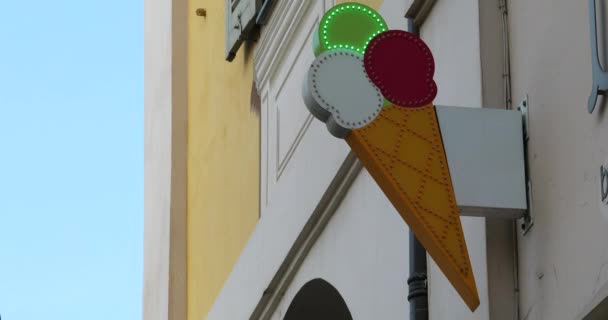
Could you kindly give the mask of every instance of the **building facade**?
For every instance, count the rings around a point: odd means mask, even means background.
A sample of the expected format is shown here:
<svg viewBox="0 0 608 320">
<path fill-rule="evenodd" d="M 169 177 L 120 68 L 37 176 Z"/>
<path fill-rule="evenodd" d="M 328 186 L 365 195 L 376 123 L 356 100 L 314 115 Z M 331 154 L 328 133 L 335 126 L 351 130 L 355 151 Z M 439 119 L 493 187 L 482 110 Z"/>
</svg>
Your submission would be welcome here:
<svg viewBox="0 0 608 320">
<path fill-rule="evenodd" d="M 310 114 L 302 98 L 302 81 L 314 58 L 311 39 L 324 13 L 343 0 L 254 0 L 250 1 L 154 0 L 145 3 L 145 217 L 144 320 L 219 319 L 401 319 L 409 317 L 410 237 L 407 225 L 345 142 L 330 135 L 324 125 Z M 602 71 L 593 65 L 604 65 L 607 9 L 604 1 L 534 0 L 359 0 L 382 14 L 390 29 L 407 30 L 413 24 L 433 53 L 438 91 L 435 105 L 516 110 L 523 106 L 521 136 L 525 137 L 527 213 L 530 219 L 486 215 L 461 217 L 480 300 L 480 306 L 472 313 L 430 257 L 427 262 L 428 319 L 608 319 L 608 166 L 608 122 L 604 110 Z M 587 106 L 591 92 L 601 93 L 592 113 Z M 593 38 L 599 43 L 598 63 L 594 63 Z M 480 158 L 480 151 L 470 150 L 470 159 Z M 597 21 L 597 37 L 592 36 L 594 17 Z"/>
</svg>

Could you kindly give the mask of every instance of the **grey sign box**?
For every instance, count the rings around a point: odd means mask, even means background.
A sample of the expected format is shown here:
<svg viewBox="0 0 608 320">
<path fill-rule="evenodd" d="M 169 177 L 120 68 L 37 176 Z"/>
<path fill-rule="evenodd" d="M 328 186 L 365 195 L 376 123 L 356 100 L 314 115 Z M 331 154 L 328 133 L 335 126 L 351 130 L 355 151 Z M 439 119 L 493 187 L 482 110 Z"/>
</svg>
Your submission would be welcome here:
<svg viewBox="0 0 608 320">
<path fill-rule="evenodd" d="M 437 114 L 457 202 L 461 215 L 466 216 L 478 216 L 511 219 L 522 217 L 526 211 L 526 200 L 524 150 L 522 115 L 519 111 L 478 108 L 436 106 Z"/>
</svg>

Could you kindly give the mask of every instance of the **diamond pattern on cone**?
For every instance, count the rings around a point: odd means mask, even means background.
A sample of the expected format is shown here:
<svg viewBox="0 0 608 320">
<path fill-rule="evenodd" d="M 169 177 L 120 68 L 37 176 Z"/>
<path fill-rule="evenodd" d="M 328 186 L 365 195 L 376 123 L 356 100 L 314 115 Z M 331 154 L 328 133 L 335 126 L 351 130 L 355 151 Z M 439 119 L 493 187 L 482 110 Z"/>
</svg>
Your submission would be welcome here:
<svg viewBox="0 0 608 320">
<path fill-rule="evenodd" d="M 367 126 L 352 131 L 346 140 L 389 199 L 471 310 L 475 310 L 480 303 L 460 219 L 435 110 L 431 103 L 420 108 L 405 108 L 392 105 L 384 108 L 376 119 Z"/>
</svg>

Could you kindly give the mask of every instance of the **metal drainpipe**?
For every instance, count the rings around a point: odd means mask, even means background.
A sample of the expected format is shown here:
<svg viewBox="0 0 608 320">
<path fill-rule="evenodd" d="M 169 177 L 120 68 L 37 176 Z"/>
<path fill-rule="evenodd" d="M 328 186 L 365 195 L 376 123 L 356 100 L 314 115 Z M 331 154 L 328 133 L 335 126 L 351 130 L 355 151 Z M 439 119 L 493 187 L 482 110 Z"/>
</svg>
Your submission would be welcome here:
<svg viewBox="0 0 608 320">
<path fill-rule="evenodd" d="M 428 320 L 428 305 L 427 282 L 427 269 L 426 252 L 424 248 L 412 232 L 410 230 L 410 241 L 409 256 L 410 274 L 408 281 L 409 291 L 408 298 L 410 305 L 410 320 Z"/>
<path fill-rule="evenodd" d="M 409 234 L 410 235 L 409 260 L 410 274 L 407 282 L 409 289 L 408 300 L 410 304 L 410 320 L 428 320 L 429 316 L 428 308 L 427 271 L 427 259 L 425 250 L 412 231 L 410 229 Z M 412 33 L 419 35 L 419 30 L 414 24 L 413 19 L 408 18 L 408 30 Z"/>
<path fill-rule="evenodd" d="M 504 87 L 505 109 L 512 109 L 511 67 L 510 56 L 510 42 L 508 18 L 508 11 L 507 0 L 498 0 L 499 9 L 502 17 L 502 31 L 504 55 L 503 68 L 503 83 Z M 513 251 L 512 255 L 513 259 L 513 282 L 515 299 L 514 306 L 515 319 L 520 319 L 519 300 L 520 291 L 519 286 L 519 271 L 518 242 L 518 234 L 519 230 L 517 222 L 513 222 Z"/>
</svg>

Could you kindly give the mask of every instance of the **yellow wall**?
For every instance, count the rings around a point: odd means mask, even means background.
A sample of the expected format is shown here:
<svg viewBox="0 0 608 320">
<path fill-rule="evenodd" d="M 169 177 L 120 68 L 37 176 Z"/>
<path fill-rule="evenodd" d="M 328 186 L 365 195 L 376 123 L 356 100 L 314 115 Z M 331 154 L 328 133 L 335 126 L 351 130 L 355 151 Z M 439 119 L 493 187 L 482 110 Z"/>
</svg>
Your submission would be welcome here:
<svg viewBox="0 0 608 320">
<path fill-rule="evenodd" d="M 188 188 L 187 244 L 188 320 L 204 319 L 232 268 L 258 220 L 259 208 L 259 135 L 260 121 L 257 115 L 250 112 L 250 96 L 253 76 L 252 59 L 252 48 L 245 46 L 241 47 L 234 61 L 229 63 L 224 60 L 225 36 L 225 0 L 189 0 L 188 43 Z M 376 9 L 383 0 L 366 0 L 362 2 Z M 207 17 L 197 17 L 194 12 L 199 8 L 207 9 Z"/>
<path fill-rule="evenodd" d="M 250 111 L 250 96 L 253 76 L 251 48 L 241 47 L 235 60 L 230 63 L 225 61 L 224 55 L 225 41 L 225 0 L 189 0 L 188 109 L 188 222 L 187 233 L 188 295 L 188 319 L 204 319 L 258 220 L 259 210 L 259 117 Z M 207 17 L 197 17 L 194 12 L 199 8 L 207 9 Z"/>
</svg>

